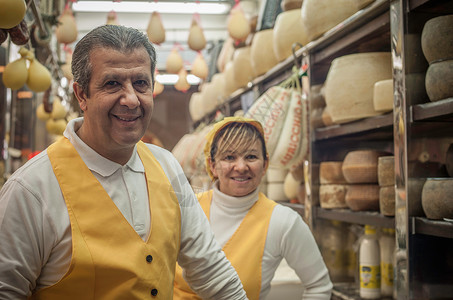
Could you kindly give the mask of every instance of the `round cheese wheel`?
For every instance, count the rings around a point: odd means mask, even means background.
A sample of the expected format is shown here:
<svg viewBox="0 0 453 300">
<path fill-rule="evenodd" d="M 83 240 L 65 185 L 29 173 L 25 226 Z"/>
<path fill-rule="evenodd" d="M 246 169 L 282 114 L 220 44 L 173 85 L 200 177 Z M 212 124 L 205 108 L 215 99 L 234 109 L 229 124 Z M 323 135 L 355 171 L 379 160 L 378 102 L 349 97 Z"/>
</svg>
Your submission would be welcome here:
<svg viewBox="0 0 453 300">
<path fill-rule="evenodd" d="M 249 46 L 236 49 L 233 55 L 233 68 L 235 84 L 238 88 L 247 86 L 248 83 L 253 80 L 254 76 L 251 61 L 251 47 Z"/>
<path fill-rule="evenodd" d="M 387 154 L 386 152 L 374 150 L 355 150 L 347 153 L 343 162 L 342 167 L 342 171 L 345 178 L 348 183 L 378 183 L 378 176 L 377 172 L 378 164 L 378 158 Z"/>
<path fill-rule="evenodd" d="M 388 80 L 383 80 L 376 82 L 374 86 L 373 97 L 373 101 L 374 109 L 378 112 L 388 112 L 393 110 L 393 104 L 394 100 L 393 93 L 393 79 L 386 79 Z"/>
<path fill-rule="evenodd" d="M 381 186 L 391 186 L 393 187 L 395 183 L 395 173 L 394 160 L 394 156 L 382 156 L 378 158 L 378 184 Z"/>
<path fill-rule="evenodd" d="M 379 81 L 392 78 L 392 71 L 391 54 L 386 52 L 372 52 L 368 53 L 359 53 L 342 56 L 337 58 L 332 61 L 325 83 L 325 101 L 332 119 L 333 123 L 344 123 L 356 120 L 381 114 L 374 109 L 373 100 L 374 84 Z"/>
<path fill-rule="evenodd" d="M 289 200 L 286 196 L 284 192 L 284 186 L 283 182 L 268 182 L 267 185 L 267 197 L 272 200 L 277 201 L 285 201 Z"/>
<path fill-rule="evenodd" d="M 273 29 L 266 29 L 255 33 L 251 46 L 251 62 L 255 77 L 265 74 L 268 71 L 278 63 L 278 60 L 275 53 L 273 45 Z"/>
<path fill-rule="evenodd" d="M 356 184 L 354 185 L 349 185 L 347 191 L 345 199 L 346 204 L 351 210 L 356 211 L 379 211 L 379 197 L 380 187 L 376 184 Z"/>
<path fill-rule="evenodd" d="M 382 215 L 389 216 L 394 216 L 395 214 L 395 187 L 393 186 L 382 186 L 384 187 L 380 187 L 379 196 L 379 206 L 380 212 Z"/>
<path fill-rule="evenodd" d="M 320 205 L 323 208 L 329 209 L 340 208 L 345 208 L 349 207 L 346 204 L 345 199 L 348 187 L 347 185 L 343 184 L 321 184 L 319 189 Z"/>
<path fill-rule="evenodd" d="M 422 206 L 427 218 L 431 219 L 440 220 L 446 218 L 453 219 L 453 203 L 452 199 L 453 189 L 453 178 L 427 178 L 422 191 Z"/>
<path fill-rule="evenodd" d="M 285 179 L 288 172 L 288 170 L 280 168 L 268 168 L 267 173 L 267 182 L 271 182 L 270 183 L 274 182 L 278 182 L 283 183 Z"/>
<path fill-rule="evenodd" d="M 342 166 L 343 162 L 341 161 L 324 161 L 320 163 L 319 168 L 319 176 L 320 184 L 343 184 L 347 183 L 347 182 L 343 175 Z"/>
<path fill-rule="evenodd" d="M 301 45 L 305 45 L 309 42 L 302 21 L 301 15 L 299 10 L 290 10 L 281 13 L 277 15 L 275 22 L 273 33 L 273 42 L 274 52 L 279 62 L 291 56 L 292 54 L 292 47 L 293 43 L 300 43 Z"/>
</svg>

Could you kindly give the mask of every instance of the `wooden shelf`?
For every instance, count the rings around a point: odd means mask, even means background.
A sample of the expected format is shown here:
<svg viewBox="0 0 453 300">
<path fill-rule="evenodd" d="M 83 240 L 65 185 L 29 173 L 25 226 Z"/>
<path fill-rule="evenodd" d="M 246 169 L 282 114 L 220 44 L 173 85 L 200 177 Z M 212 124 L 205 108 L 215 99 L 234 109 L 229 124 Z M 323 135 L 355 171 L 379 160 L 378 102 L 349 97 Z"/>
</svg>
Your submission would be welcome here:
<svg viewBox="0 0 453 300">
<path fill-rule="evenodd" d="M 412 222 L 411 226 L 412 228 L 412 234 L 421 234 L 434 236 L 448 238 L 453 239 L 453 222 L 442 221 L 438 220 L 430 220 L 426 218 L 418 217 L 411 218 Z"/>
<path fill-rule="evenodd" d="M 323 219 L 336 220 L 351 223 L 366 225 L 371 225 L 379 227 L 390 228 L 395 228 L 395 221 L 393 217 L 388 217 L 384 216 L 377 212 L 355 212 L 348 209 L 324 209 L 320 207 L 315 207 L 315 217 Z"/>
<path fill-rule="evenodd" d="M 453 120 L 453 98 L 446 98 L 448 99 L 441 100 L 434 102 L 425 103 L 412 106 L 411 109 L 412 120 L 415 121 L 429 121 L 427 120 L 444 121 Z"/>
<path fill-rule="evenodd" d="M 334 138 L 349 135 L 361 133 L 365 133 L 371 131 L 379 130 L 383 128 L 387 129 L 391 129 L 393 125 L 393 113 L 386 113 L 388 114 L 368 118 L 360 120 L 339 125 L 336 125 L 320 128 L 315 129 L 314 140 L 316 141 Z"/>
</svg>

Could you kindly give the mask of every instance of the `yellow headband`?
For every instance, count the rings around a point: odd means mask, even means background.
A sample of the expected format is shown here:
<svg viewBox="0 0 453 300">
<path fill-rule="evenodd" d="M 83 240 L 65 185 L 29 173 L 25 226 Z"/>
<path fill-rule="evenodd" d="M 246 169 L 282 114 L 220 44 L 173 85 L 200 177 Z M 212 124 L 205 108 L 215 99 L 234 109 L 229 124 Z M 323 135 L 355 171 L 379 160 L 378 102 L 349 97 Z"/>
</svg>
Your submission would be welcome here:
<svg viewBox="0 0 453 300">
<path fill-rule="evenodd" d="M 225 117 L 223 120 L 216 123 L 214 125 L 210 132 L 206 136 L 206 143 L 204 149 L 205 160 L 206 168 L 208 175 L 214 180 L 214 176 L 211 171 L 209 163 L 212 144 L 215 138 L 219 131 L 229 124 L 234 123 L 246 123 L 251 125 L 255 127 L 261 134 L 264 139 L 264 131 L 261 123 L 253 119 L 246 118 L 242 117 Z"/>
</svg>

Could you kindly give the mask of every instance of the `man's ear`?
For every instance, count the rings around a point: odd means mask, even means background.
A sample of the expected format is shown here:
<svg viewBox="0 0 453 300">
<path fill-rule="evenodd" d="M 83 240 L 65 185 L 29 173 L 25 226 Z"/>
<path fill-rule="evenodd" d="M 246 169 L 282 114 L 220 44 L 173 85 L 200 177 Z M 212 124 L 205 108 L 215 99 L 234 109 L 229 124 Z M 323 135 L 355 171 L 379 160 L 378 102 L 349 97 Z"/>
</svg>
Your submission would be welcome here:
<svg viewBox="0 0 453 300">
<path fill-rule="evenodd" d="M 79 104 L 80 109 L 84 112 L 87 110 L 87 97 L 81 86 L 76 82 L 74 82 L 73 85 L 73 90 Z"/>
</svg>

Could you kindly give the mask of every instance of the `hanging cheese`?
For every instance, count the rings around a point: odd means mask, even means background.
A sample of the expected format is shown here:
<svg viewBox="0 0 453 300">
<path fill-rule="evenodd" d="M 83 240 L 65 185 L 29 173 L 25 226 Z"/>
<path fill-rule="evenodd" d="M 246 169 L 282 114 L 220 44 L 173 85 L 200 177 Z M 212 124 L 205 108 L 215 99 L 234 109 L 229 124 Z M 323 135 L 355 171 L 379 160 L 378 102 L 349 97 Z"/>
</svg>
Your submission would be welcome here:
<svg viewBox="0 0 453 300">
<path fill-rule="evenodd" d="M 296 9 L 292 10 L 286 11 L 277 15 L 273 31 L 273 42 L 274 52 L 279 62 L 291 56 L 293 43 L 299 43 L 302 45 L 306 45 L 308 41 L 307 35 L 303 26 L 300 11 Z"/>
<path fill-rule="evenodd" d="M 236 5 L 231 11 L 227 23 L 227 29 L 230 36 L 235 40 L 239 41 L 243 41 L 247 38 L 250 33 L 250 25 L 240 5 Z"/>
<path fill-rule="evenodd" d="M 389 216 L 395 216 L 395 187 L 393 186 L 382 186 L 384 187 L 380 187 L 379 198 L 379 206 L 380 212 L 382 215 Z"/>
<path fill-rule="evenodd" d="M 379 193 L 380 189 L 377 184 L 353 184 L 348 186 L 345 201 L 347 205 L 351 210 L 356 211 L 379 211 Z"/>
<path fill-rule="evenodd" d="M 30 60 L 30 65 L 28 69 L 28 75 L 26 84 L 32 91 L 37 92 L 42 92 L 47 90 L 51 85 L 51 75 L 48 69 L 39 62 L 35 57 L 33 53 L 29 52 L 26 58 Z"/>
<path fill-rule="evenodd" d="M 345 199 L 348 186 L 343 184 L 321 184 L 319 188 L 319 195 L 320 205 L 322 208 L 329 209 L 347 208 L 348 206 L 346 204 Z"/>
<path fill-rule="evenodd" d="M 109 25 L 119 25 L 118 21 L 117 20 L 117 16 L 116 12 L 112 10 L 113 11 L 110 11 L 107 15 L 107 19 L 106 24 Z"/>
<path fill-rule="evenodd" d="M 273 43 L 273 29 L 266 29 L 255 33 L 251 46 L 251 58 L 252 66 L 254 73 L 255 77 L 259 76 L 264 74 L 272 68 L 278 63 L 278 60 L 275 53 Z"/>
<path fill-rule="evenodd" d="M 247 86 L 249 82 L 253 80 L 254 76 L 253 69 L 251 63 L 251 46 L 245 46 L 247 47 L 237 48 L 233 55 L 233 68 L 235 84 L 238 88 L 245 87 Z"/>
<path fill-rule="evenodd" d="M 343 184 L 347 183 L 347 182 L 343 175 L 342 166 L 343 162 L 341 161 L 322 161 L 324 162 L 320 162 L 319 169 L 319 179 L 321 184 Z"/>
<path fill-rule="evenodd" d="M 393 79 L 383 80 L 379 81 L 374 84 L 373 99 L 373 103 L 374 109 L 378 112 L 388 112 L 393 110 L 394 97 L 393 96 Z"/>
<path fill-rule="evenodd" d="M 183 66 L 183 60 L 177 48 L 173 48 L 166 60 L 166 70 L 167 72 L 172 74 L 176 74 L 180 71 Z"/>
<path fill-rule="evenodd" d="M 191 74 L 196 76 L 204 80 L 207 78 L 209 71 L 207 64 L 201 53 L 198 53 L 192 64 L 191 73 Z"/>
<path fill-rule="evenodd" d="M 163 92 L 164 88 L 164 85 L 158 81 L 156 79 L 154 82 L 153 95 L 153 97 L 155 97 Z"/>
<path fill-rule="evenodd" d="M 359 119 L 373 116 L 381 114 L 381 112 L 376 112 L 373 105 L 373 100 L 374 84 L 378 81 L 392 78 L 392 73 L 391 54 L 386 52 L 374 52 L 370 53 L 358 53 L 339 57 L 333 60 L 325 82 L 325 101 L 332 119 L 334 123 L 344 123 Z"/>
<path fill-rule="evenodd" d="M 179 71 L 178 75 L 178 79 L 174 86 L 176 90 L 180 91 L 185 92 L 190 88 L 190 85 L 187 80 L 187 71 L 183 68 Z"/>
<path fill-rule="evenodd" d="M 394 186 L 395 184 L 395 173 L 394 156 L 382 156 L 378 158 L 378 183 L 381 187 L 384 186 Z"/>
<path fill-rule="evenodd" d="M 74 42 L 77 40 L 78 32 L 76 22 L 71 9 L 68 5 L 64 10 L 58 20 L 58 23 L 55 34 L 58 42 L 64 44 L 69 44 Z"/>
<path fill-rule="evenodd" d="M 306 30 L 309 41 L 312 41 L 320 36 L 324 33 L 349 17 L 359 10 L 373 1 L 374 0 L 337 0 L 333 1 L 329 0 L 304 0 L 300 10 L 304 26 Z"/>
<path fill-rule="evenodd" d="M 28 76 L 28 72 L 26 60 L 26 56 L 28 52 L 28 50 L 22 47 L 19 51 L 21 58 L 7 64 L 4 70 L 2 80 L 5 86 L 10 89 L 15 90 L 19 89 L 26 83 Z"/>
<path fill-rule="evenodd" d="M 46 112 L 44 108 L 44 104 L 42 103 L 40 103 L 37 108 L 36 111 L 36 115 L 39 120 L 46 121 L 51 117 L 50 113 Z"/>
<path fill-rule="evenodd" d="M 56 120 L 51 118 L 46 121 L 46 130 L 50 133 L 57 135 L 62 135 L 66 127 L 67 123 L 64 119 L 60 119 Z"/>
<path fill-rule="evenodd" d="M 7 29 L 11 28 L 17 25 L 24 19 L 26 11 L 26 4 L 24 0 L 0 0 L 0 7 L 2 8 L 0 11 L 0 28 Z"/>
<path fill-rule="evenodd" d="M 194 17 L 192 20 L 191 26 L 189 32 L 188 40 L 188 44 L 189 48 L 195 51 L 200 51 L 205 48 L 206 44 L 206 41 L 203 30 L 200 26 L 198 21 Z"/>
<path fill-rule="evenodd" d="M 342 166 L 343 175 L 348 183 L 378 183 L 378 176 L 377 172 L 378 164 L 378 158 L 387 154 L 386 152 L 374 150 L 355 150 L 347 153 L 344 159 Z"/>
<path fill-rule="evenodd" d="M 148 39 L 153 43 L 159 45 L 165 41 L 165 30 L 159 12 L 155 11 L 151 14 L 148 24 L 147 31 Z"/>
<path fill-rule="evenodd" d="M 55 119 L 53 120 L 63 119 L 66 117 L 67 113 L 66 109 L 65 108 L 61 103 L 61 101 L 59 97 L 54 97 L 53 100 L 52 106 L 52 110 L 50 114 L 51 118 Z"/>
</svg>

